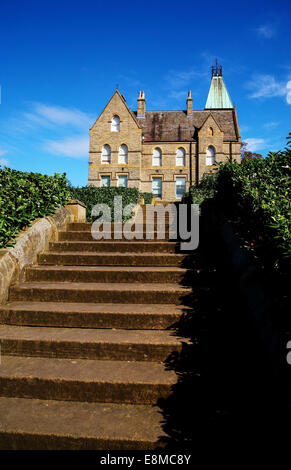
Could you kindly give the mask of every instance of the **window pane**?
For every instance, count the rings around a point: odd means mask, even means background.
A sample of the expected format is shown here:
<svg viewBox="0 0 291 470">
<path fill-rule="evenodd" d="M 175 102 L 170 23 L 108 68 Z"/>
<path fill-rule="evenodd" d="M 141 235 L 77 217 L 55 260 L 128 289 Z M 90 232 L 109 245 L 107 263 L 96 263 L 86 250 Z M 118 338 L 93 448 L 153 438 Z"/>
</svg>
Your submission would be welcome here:
<svg viewBox="0 0 291 470">
<path fill-rule="evenodd" d="M 152 191 L 155 197 L 160 198 L 162 197 L 162 178 L 158 177 L 152 179 Z"/>
<path fill-rule="evenodd" d="M 186 190 L 186 178 L 184 177 L 177 177 L 176 180 L 176 199 L 181 199 L 183 195 Z"/>
<path fill-rule="evenodd" d="M 213 146 L 209 146 L 206 151 L 206 165 L 214 165 L 215 163 L 215 150 Z"/>
<path fill-rule="evenodd" d="M 176 166 L 185 166 L 185 150 L 182 148 L 178 148 L 176 152 Z"/>
<path fill-rule="evenodd" d="M 113 117 L 111 123 L 111 130 L 112 132 L 116 132 L 120 131 L 120 119 L 117 115 Z"/>
<path fill-rule="evenodd" d="M 160 149 L 159 148 L 155 148 L 153 152 L 153 156 L 152 161 L 153 166 L 161 166 L 162 164 L 162 153 Z"/>
<path fill-rule="evenodd" d="M 110 176 L 106 175 L 102 175 L 101 178 L 101 187 L 110 187 Z"/>
<path fill-rule="evenodd" d="M 118 178 L 118 187 L 127 187 L 127 175 L 119 175 Z"/>
<path fill-rule="evenodd" d="M 118 158 L 118 162 L 122 164 L 127 164 L 128 162 L 128 149 L 126 145 L 124 144 L 120 146 L 119 151 Z"/>
<path fill-rule="evenodd" d="M 101 163 L 110 163 L 111 159 L 111 151 L 110 146 L 106 144 L 102 147 L 101 158 Z"/>
</svg>

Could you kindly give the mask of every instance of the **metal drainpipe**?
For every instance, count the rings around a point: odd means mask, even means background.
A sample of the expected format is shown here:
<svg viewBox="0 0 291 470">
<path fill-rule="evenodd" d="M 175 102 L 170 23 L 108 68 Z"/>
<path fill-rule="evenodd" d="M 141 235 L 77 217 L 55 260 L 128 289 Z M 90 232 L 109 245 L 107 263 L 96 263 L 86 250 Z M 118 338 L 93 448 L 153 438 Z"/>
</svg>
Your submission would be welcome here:
<svg viewBox="0 0 291 470">
<path fill-rule="evenodd" d="M 199 138 L 197 134 L 196 149 L 196 182 L 195 182 L 197 187 L 199 183 Z"/>
<path fill-rule="evenodd" d="M 230 142 L 230 161 L 232 161 L 232 142 Z"/>
<path fill-rule="evenodd" d="M 190 174 L 190 179 L 189 177 L 190 182 L 190 186 L 192 186 L 192 142 L 190 142 L 190 160 L 189 164 Z"/>
</svg>

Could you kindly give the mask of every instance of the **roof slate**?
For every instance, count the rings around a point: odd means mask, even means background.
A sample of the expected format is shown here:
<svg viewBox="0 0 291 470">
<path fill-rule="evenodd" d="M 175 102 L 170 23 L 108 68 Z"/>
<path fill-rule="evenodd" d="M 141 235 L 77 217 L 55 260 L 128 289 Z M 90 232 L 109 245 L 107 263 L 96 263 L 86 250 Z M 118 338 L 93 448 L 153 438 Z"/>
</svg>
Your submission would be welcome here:
<svg viewBox="0 0 291 470">
<path fill-rule="evenodd" d="M 187 117 L 186 111 L 146 111 L 145 118 L 138 118 L 139 123 L 140 123 L 145 141 L 195 141 L 194 136 L 195 130 L 200 128 L 206 120 L 209 115 L 212 114 L 224 133 L 224 141 L 237 141 L 234 118 L 234 114 L 232 109 L 214 110 L 193 111 L 192 117 Z M 136 116 L 136 112 L 132 113 Z"/>
</svg>

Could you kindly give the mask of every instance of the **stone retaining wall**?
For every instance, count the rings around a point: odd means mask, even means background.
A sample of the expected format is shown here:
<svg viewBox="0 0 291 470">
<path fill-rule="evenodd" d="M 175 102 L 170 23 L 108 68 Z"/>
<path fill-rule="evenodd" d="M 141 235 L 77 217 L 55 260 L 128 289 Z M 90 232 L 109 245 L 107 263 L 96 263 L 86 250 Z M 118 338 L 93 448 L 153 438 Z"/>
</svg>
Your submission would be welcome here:
<svg viewBox="0 0 291 470">
<path fill-rule="evenodd" d="M 64 230 L 67 223 L 74 222 L 74 216 L 71 210 L 61 206 L 54 215 L 35 220 L 30 227 L 19 235 L 17 239 L 16 244 L 12 247 L 0 249 L 0 303 L 6 302 L 8 298 L 9 286 L 16 282 L 22 281 L 24 276 L 24 271 L 26 267 L 36 263 L 38 254 L 47 249 L 50 241 L 56 241 L 58 230 Z"/>
</svg>

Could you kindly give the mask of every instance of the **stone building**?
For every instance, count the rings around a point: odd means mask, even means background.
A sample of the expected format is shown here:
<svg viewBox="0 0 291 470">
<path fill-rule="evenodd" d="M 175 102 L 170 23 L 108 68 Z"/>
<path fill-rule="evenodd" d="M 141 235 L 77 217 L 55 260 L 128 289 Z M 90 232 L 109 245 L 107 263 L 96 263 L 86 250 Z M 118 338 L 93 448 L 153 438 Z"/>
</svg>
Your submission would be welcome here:
<svg viewBox="0 0 291 470">
<path fill-rule="evenodd" d="M 189 90 L 185 110 L 161 111 L 147 111 L 145 93 L 140 91 L 137 101 L 137 111 L 133 111 L 127 106 L 125 98 L 116 90 L 112 97 L 90 130 L 89 185 L 100 186 L 121 186 L 136 187 L 145 192 L 153 192 L 156 198 L 167 201 L 178 200 L 189 185 L 197 184 L 204 174 L 216 171 L 217 163 L 231 159 L 240 162 L 240 150 L 241 142 L 236 110 L 232 103 L 224 82 L 221 68 L 217 64 L 212 69 L 212 78 L 209 93 L 204 110 L 193 110 L 193 99 Z"/>
</svg>

